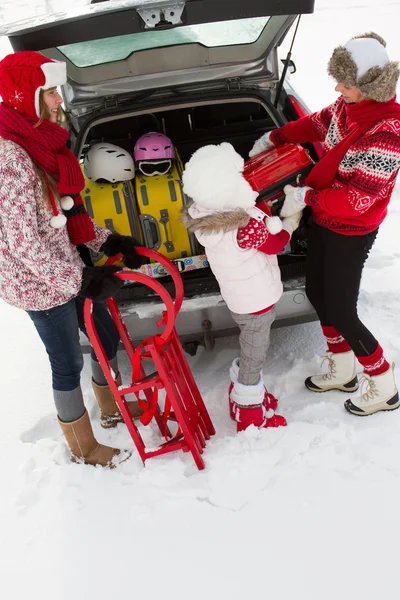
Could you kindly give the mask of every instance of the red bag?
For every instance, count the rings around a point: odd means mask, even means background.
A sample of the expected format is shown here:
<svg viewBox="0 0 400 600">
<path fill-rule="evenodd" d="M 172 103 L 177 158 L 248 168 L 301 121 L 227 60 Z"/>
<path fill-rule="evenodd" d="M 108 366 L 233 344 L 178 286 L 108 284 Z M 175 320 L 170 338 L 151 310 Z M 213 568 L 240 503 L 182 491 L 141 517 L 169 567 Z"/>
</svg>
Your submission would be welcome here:
<svg viewBox="0 0 400 600">
<path fill-rule="evenodd" d="M 290 184 L 295 185 L 301 182 L 308 174 L 311 170 L 314 164 L 306 149 L 299 145 L 295 144 L 285 144 L 261 153 L 245 162 L 243 174 L 245 178 L 254 190 L 260 193 L 257 202 L 257 207 L 263 210 L 263 204 L 267 204 L 271 205 L 273 201 L 283 196 L 283 189 L 285 185 Z"/>
</svg>

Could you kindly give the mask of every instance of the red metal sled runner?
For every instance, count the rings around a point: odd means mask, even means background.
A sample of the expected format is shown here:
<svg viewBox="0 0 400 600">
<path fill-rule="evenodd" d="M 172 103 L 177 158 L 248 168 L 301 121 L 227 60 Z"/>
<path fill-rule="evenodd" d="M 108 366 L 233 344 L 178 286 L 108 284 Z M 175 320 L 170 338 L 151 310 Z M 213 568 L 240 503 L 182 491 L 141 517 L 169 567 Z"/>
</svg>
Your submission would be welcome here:
<svg viewBox="0 0 400 600">
<path fill-rule="evenodd" d="M 163 265 L 172 277 L 175 285 L 175 301 L 158 281 L 138 272 L 124 271 L 115 274 L 124 281 L 134 281 L 148 286 L 160 296 L 166 308 L 156 326 L 165 327 L 161 333 L 146 338 L 135 348 L 120 314 L 116 301 L 112 298 L 107 301 L 108 308 L 117 328 L 132 366 L 132 379 L 130 385 L 118 387 L 107 358 L 96 331 L 92 314 L 92 300 L 86 300 L 84 310 L 85 323 L 89 338 L 117 404 L 143 462 L 149 458 L 177 450 L 190 451 L 199 470 L 205 467 L 202 455 L 206 442 L 215 432 L 213 425 L 191 372 L 175 329 L 175 319 L 181 307 L 183 299 L 183 282 L 176 267 L 166 258 L 157 252 L 141 247 L 136 249 L 137 253 L 157 261 Z M 157 448 L 148 450 L 136 425 L 129 412 L 125 396 L 134 393 L 145 412 L 140 419 L 142 425 L 147 425 L 154 419 L 166 441 Z M 153 360 L 156 370 L 146 376 L 142 362 L 149 359 Z M 159 408 L 158 399 L 160 390 L 165 390 L 165 398 L 163 410 Z M 178 431 L 172 436 L 169 429 L 169 421 L 177 423 Z"/>
</svg>

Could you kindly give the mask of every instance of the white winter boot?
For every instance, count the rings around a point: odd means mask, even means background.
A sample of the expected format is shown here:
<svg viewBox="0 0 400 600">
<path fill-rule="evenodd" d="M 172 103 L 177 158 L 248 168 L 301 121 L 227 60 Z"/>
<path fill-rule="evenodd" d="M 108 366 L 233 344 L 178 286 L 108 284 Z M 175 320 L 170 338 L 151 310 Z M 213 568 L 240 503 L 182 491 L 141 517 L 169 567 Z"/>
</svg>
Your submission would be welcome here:
<svg viewBox="0 0 400 600">
<path fill-rule="evenodd" d="M 234 419 L 237 423 L 237 432 L 245 430 L 251 425 L 261 428 L 275 428 L 287 425 L 286 419 L 283 416 L 275 414 L 274 409 L 266 410 L 264 399 L 265 392 L 262 377 L 260 377 L 259 382 L 254 385 L 245 385 L 236 381 L 230 389 L 229 398 L 232 405 Z"/>
<path fill-rule="evenodd" d="M 371 376 L 364 374 L 360 381 L 362 393 L 352 400 L 348 399 L 344 404 L 346 410 L 351 413 L 360 416 L 366 416 L 381 411 L 396 410 L 400 405 L 399 395 L 394 376 L 394 362 L 389 370 L 379 375 Z"/>
<path fill-rule="evenodd" d="M 356 359 L 353 351 L 347 351 L 349 352 L 337 353 L 328 352 L 323 358 L 322 364 L 328 360 L 328 373 L 309 377 L 305 380 L 305 384 L 308 389 L 315 392 L 324 392 L 330 390 L 337 390 L 349 392 L 357 391 L 359 385 L 356 373 Z"/>
<path fill-rule="evenodd" d="M 238 357 L 234 359 L 232 364 L 230 368 L 230 376 L 231 382 L 228 395 L 229 397 L 229 410 L 231 419 L 235 420 L 234 412 L 233 407 L 233 402 L 231 398 L 231 393 L 233 389 L 234 384 L 238 382 L 239 366 L 240 358 Z M 275 411 L 278 406 L 278 401 L 273 394 L 268 391 L 264 384 L 264 405 L 267 411 L 271 409 Z M 262 379 L 262 372 L 260 372 L 260 376 Z"/>
</svg>

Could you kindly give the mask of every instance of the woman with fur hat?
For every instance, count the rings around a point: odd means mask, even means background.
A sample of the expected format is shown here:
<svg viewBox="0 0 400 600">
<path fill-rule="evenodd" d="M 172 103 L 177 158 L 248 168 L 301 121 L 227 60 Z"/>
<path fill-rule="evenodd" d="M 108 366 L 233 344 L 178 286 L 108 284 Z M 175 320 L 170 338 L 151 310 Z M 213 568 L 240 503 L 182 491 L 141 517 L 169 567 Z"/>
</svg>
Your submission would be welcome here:
<svg viewBox="0 0 400 600">
<path fill-rule="evenodd" d="M 96 251 L 103 250 L 108 256 L 122 251 L 128 266 L 138 266 L 142 259 L 136 255 L 132 238 L 115 236 L 97 226 L 86 212 L 80 195 L 84 182 L 78 160 L 67 147 L 68 134 L 61 109 L 62 99 L 56 87 L 66 83 L 66 63 L 51 60 L 36 52 L 20 52 L 6 56 L 0 63 L 0 176 L 0 297 L 8 303 L 26 311 L 32 320 L 46 348 L 52 370 L 53 394 L 60 425 L 75 460 L 93 465 L 112 466 L 129 456 L 116 449 L 99 444 L 94 437 L 89 417 L 84 405 L 80 383 L 83 360 L 79 339 L 79 329 L 85 332 L 83 313 L 84 298 L 95 299 L 94 314 L 96 326 L 114 370 L 118 374 L 116 357 L 119 335 L 103 302 L 117 291 L 123 282 L 113 275 L 118 268 L 109 266 L 95 268 L 83 265 L 77 246 L 84 245 Z M 92 359 L 93 387 L 101 409 L 103 426 L 110 427 L 122 420 L 94 353 Z"/>
<path fill-rule="evenodd" d="M 318 393 L 334 389 L 353 393 L 359 386 L 356 370 L 356 358 L 364 368 L 361 395 L 345 401 L 345 407 L 350 413 L 362 416 L 398 408 L 400 404 L 393 368 L 386 359 L 379 343 L 358 317 L 357 304 L 363 266 L 377 235 L 379 227 L 385 217 L 400 165 L 400 107 L 395 96 L 399 73 L 398 63 L 390 61 L 384 40 L 376 33 L 367 33 L 350 39 L 345 45 L 335 49 L 328 65 L 328 72 L 337 82 L 335 90 L 342 94 L 335 103 L 319 112 L 298 120 L 266 134 L 256 142 L 249 156 L 254 156 L 261 151 L 286 142 L 324 142 L 324 155 L 308 176 L 303 187 L 285 186 L 286 197 L 281 216 L 287 217 L 310 205 L 312 211 L 313 221 L 309 234 L 306 288 L 307 294 L 319 317 L 328 348 L 328 372 L 306 378 L 305 385 L 310 390 Z"/>
<path fill-rule="evenodd" d="M 222 296 L 240 330 L 240 357 L 235 359 L 230 369 L 229 405 L 231 418 L 237 421 L 237 430 L 241 431 L 252 425 L 265 428 L 287 425 L 284 417 L 275 414 L 277 400 L 264 386 L 262 371 L 270 340 L 270 329 L 275 317 L 274 306 L 282 294 L 283 288 L 276 256 L 286 245 L 300 221 L 301 211 L 283 220 L 283 230 L 280 218 L 268 216 L 254 205 L 257 195 L 242 175 L 244 160 L 229 143 L 202 147 L 196 151 L 185 166 L 182 178 L 183 188 L 193 201 L 192 205 L 183 211 L 183 219 L 188 229 L 193 232 L 204 247 L 211 268 L 219 284 Z"/>
</svg>

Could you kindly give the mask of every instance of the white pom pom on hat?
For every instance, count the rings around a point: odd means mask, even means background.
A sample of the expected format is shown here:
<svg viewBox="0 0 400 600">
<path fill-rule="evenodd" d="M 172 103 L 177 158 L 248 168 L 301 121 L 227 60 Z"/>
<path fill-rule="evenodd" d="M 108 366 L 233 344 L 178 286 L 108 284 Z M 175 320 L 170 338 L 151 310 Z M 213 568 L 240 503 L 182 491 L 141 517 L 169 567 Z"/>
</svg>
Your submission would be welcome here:
<svg viewBox="0 0 400 600">
<path fill-rule="evenodd" d="M 62 209 L 66 211 L 70 210 L 72 209 L 74 205 L 74 201 L 72 197 L 70 196 L 65 196 L 60 199 L 60 204 Z"/>
<path fill-rule="evenodd" d="M 60 214 L 54 196 L 51 186 L 50 186 L 46 176 L 45 177 L 47 188 L 48 194 L 53 213 L 53 217 L 49 221 L 51 227 L 55 229 L 59 229 L 65 226 L 67 222 L 67 218 L 64 214 Z M 63 196 L 60 200 L 60 205 L 63 210 L 69 210 L 74 206 L 74 202 L 71 196 Z"/>
<path fill-rule="evenodd" d="M 57 216 L 53 216 L 50 220 L 50 224 L 52 228 L 56 229 L 60 229 L 66 225 L 67 219 L 64 214 L 58 214 Z"/>
</svg>

